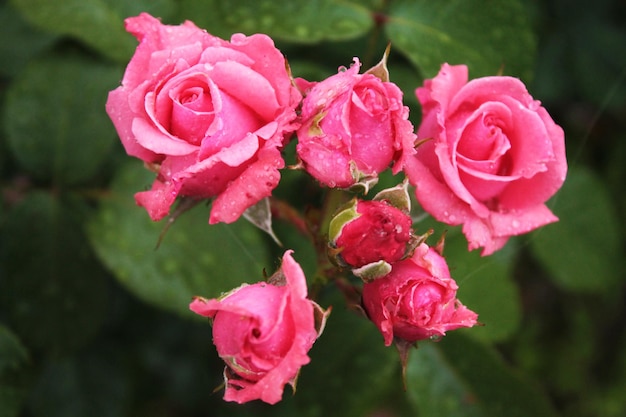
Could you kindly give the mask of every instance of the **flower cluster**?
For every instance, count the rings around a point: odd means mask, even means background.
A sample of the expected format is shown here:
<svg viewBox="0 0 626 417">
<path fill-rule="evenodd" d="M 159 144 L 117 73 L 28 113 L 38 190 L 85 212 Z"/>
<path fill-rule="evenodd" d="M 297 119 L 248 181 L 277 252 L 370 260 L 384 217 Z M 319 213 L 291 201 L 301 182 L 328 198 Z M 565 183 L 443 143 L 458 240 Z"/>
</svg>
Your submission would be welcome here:
<svg viewBox="0 0 626 417">
<path fill-rule="evenodd" d="M 324 204 L 324 211 L 310 231 L 313 243 L 325 242 L 317 264 L 336 268 L 325 279 L 330 283 L 346 270 L 362 279 L 361 306 L 389 346 L 393 342 L 405 349 L 415 341 L 443 336 L 446 331 L 476 325 L 478 316 L 456 298 L 457 288 L 439 246 L 427 246 L 428 233 L 416 235 L 413 230 L 409 186 L 423 210 L 442 223 L 461 226 L 471 249 L 481 248 L 484 256 L 502 248 L 509 238 L 558 220 L 544 204 L 563 184 L 567 170 L 563 132 L 517 78 L 494 76 L 468 81 L 467 66 L 443 64 L 440 73 L 415 90 L 422 108 L 422 122 L 415 132 L 398 86 L 391 82 L 386 64 L 388 50 L 379 64 L 362 73 L 360 60 L 319 82 L 292 77 L 285 58 L 269 36 L 234 34 L 229 42 L 211 35 L 188 21 L 178 26 L 165 25 L 146 13 L 126 20 L 126 29 L 140 41 L 118 88 L 110 92 L 106 108 L 127 153 L 143 161 L 157 175 L 150 190 L 138 192 L 134 199 L 156 221 L 167 217 L 177 199 L 212 200 L 209 223 L 232 223 L 267 201 L 279 183 L 285 163 L 282 149 L 295 137 L 298 162 L 293 168 L 307 172 L 328 194 L 339 191 L 353 198 L 340 207 Z M 277 272 L 266 281 L 239 287 L 216 299 L 194 298 L 190 310 L 211 320 L 216 350 L 225 363 L 225 399 L 241 403 L 256 399 L 274 404 L 281 399 L 285 384 L 295 385 L 300 368 L 309 362 L 308 352 L 323 330 L 328 312 L 308 297 L 306 277 L 288 249 Z M 364 197 L 386 169 L 406 177 L 400 185 L 381 191 L 368 201 Z"/>
<path fill-rule="evenodd" d="M 430 247 L 424 242 L 430 233 L 418 237 L 414 235 L 411 225 L 409 196 L 404 185 L 382 191 L 376 195 L 372 201 L 360 201 L 342 210 L 331 220 L 329 245 L 333 254 L 344 266 L 352 269 L 352 273 L 363 280 L 362 305 L 368 316 L 381 332 L 388 347 L 395 339 L 400 350 L 419 340 L 444 336 L 446 331 L 477 325 L 477 314 L 466 308 L 456 297 L 457 285 L 451 277 L 446 261 L 440 252 L 442 246 Z"/>
</svg>

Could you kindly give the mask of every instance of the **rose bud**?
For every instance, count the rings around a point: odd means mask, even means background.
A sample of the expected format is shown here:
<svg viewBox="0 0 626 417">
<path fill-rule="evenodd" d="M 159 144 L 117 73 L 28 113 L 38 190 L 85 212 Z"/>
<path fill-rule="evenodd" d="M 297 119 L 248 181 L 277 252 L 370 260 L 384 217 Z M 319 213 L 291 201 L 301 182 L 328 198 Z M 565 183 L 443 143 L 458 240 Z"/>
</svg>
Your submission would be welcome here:
<svg viewBox="0 0 626 417">
<path fill-rule="evenodd" d="M 270 404 L 280 402 L 286 383 L 295 387 L 299 369 L 310 361 L 308 352 L 323 330 L 328 311 L 322 310 L 320 306 L 307 298 L 306 280 L 302 270 L 291 256 L 291 251 L 287 251 L 283 257 L 282 267 L 271 282 L 262 282 L 250 285 L 245 284 L 217 299 L 205 299 L 197 296 L 189 306 L 195 313 L 212 319 L 213 341 L 219 355 L 225 362 L 225 400 L 243 403 L 258 399 Z"/>
<path fill-rule="evenodd" d="M 407 256 L 413 248 L 412 220 L 407 213 L 393 206 L 387 201 L 367 201 L 354 199 L 346 206 L 331 220 L 329 228 L 329 254 L 334 262 L 340 266 L 353 268 L 355 274 L 367 280 L 389 273 L 392 264 Z M 359 269 L 366 266 L 369 268 Z"/>
<path fill-rule="evenodd" d="M 383 75 L 387 71 L 375 71 L 359 74 L 360 63 L 357 58 L 349 69 L 341 68 L 339 73 L 317 83 L 312 83 L 297 78 L 298 86 L 306 93 L 302 107 L 302 125 L 297 134 L 298 138 L 297 153 L 305 170 L 321 183 L 329 187 L 348 188 L 360 182 L 369 183 L 393 163 L 393 173 L 401 171 L 403 157 L 413 154 L 415 137 L 412 125 L 408 119 L 408 108 L 402 104 L 402 91 Z"/>
<path fill-rule="evenodd" d="M 283 56 L 268 36 L 260 34 L 249 36 L 234 34 L 229 42 L 213 36 L 188 21 L 178 26 L 164 25 L 157 19 L 143 12 L 140 16 L 125 19 L 126 29 L 139 40 L 139 44 L 125 71 L 121 86 L 109 93 L 106 109 L 128 154 L 138 158 L 158 172 L 151 189 L 135 194 L 136 203 L 145 208 L 155 222 L 168 215 L 171 206 L 178 196 L 199 199 L 214 198 L 209 223 L 230 223 L 238 219 L 244 211 L 272 193 L 280 178 L 279 170 L 285 166 L 280 150 L 297 126 L 295 109 L 301 101 L 301 95 L 293 84 Z"/>
<path fill-rule="evenodd" d="M 422 106 L 422 122 L 418 130 L 418 139 L 424 142 L 418 148 L 415 156 L 407 159 L 404 169 L 410 181 L 416 188 L 416 196 L 423 208 L 439 221 L 452 225 L 462 225 L 470 250 L 482 247 L 482 256 L 488 255 L 504 246 L 511 236 L 520 235 L 559 219 L 544 204 L 563 185 L 567 170 L 563 130 L 555 123 L 540 102 L 533 99 L 519 79 L 503 76 L 484 77 L 468 81 L 468 71 L 465 65 L 452 66 L 444 64 L 436 77 L 427 81 L 415 91 Z"/>
<path fill-rule="evenodd" d="M 362 296 L 363 307 L 371 321 L 375 324 L 383 336 L 385 345 L 389 346 L 394 340 L 409 343 L 413 343 L 419 340 L 443 336 L 448 331 L 463 327 L 471 327 L 477 324 L 477 314 L 466 308 L 456 297 L 457 285 L 450 275 L 446 261 L 438 252 L 422 243 L 415 250 L 411 257 L 395 263 L 390 273 L 386 276 L 364 284 Z"/>
</svg>

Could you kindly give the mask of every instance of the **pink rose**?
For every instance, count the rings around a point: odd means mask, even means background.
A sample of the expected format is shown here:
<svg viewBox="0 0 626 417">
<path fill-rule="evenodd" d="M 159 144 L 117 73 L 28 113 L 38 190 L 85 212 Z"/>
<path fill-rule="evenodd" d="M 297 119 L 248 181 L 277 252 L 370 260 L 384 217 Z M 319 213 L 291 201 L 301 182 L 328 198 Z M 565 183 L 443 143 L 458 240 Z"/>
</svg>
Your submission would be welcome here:
<svg viewBox="0 0 626 417">
<path fill-rule="evenodd" d="M 285 383 L 294 386 L 300 368 L 310 361 L 307 354 L 317 337 L 321 334 L 327 314 L 315 303 L 307 298 L 306 280 L 302 270 L 291 256 L 291 250 L 284 254 L 280 277 L 282 281 L 274 285 L 264 282 L 238 287 L 219 299 L 208 300 L 198 297 L 190 305 L 190 309 L 198 314 L 212 319 L 213 331 L 213 340 L 219 355 L 227 364 L 224 372 L 226 389 L 224 400 L 243 403 L 256 399 L 272 404 L 281 400 Z M 316 316 L 321 319 L 316 325 Z"/>
<path fill-rule="evenodd" d="M 406 256 L 409 249 L 412 236 L 412 221 L 409 215 L 385 201 L 369 201 L 357 200 L 354 204 L 339 213 L 331 222 L 331 246 L 338 251 L 337 257 L 344 263 L 353 268 L 357 268 L 380 261 L 384 261 L 391 264 Z"/>
<path fill-rule="evenodd" d="M 435 336 L 442 336 L 448 331 L 463 327 L 473 327 L 477 322 L 477 314 L 466 308 L 456 297 L 457 285 L 451 277 L 445 259 L 433 249 L 422 243 L 416 249 L 412 257 L 395 263 L 391 272 L 386 276 L 364 284 L 362 296 L 362 303 L 369 317 L 379 329 L 387 346 L 396 338 L 410 343 Z"/>
<path fill-rule="evenodd" d="M 403 105 L 401 91 L 394 83 L 381 81 L 377 76 L 369 73 L 359 74 L 360 63 L 355 57 L 354 64 L 350 68 L 317 83 L 309 83 L 301 79 L 297 80 L 302 90 L 306 92 L 302 107 L 302 125 L 297 133 L 298 138 L 297 153 L 305 169 L 320 182 L 330 187 L 347 188 L 366 177 L 375 177 L 394 162 L 394 174 L 401 169 L 402 159 L 413 152 L 415 137 L 412 124 L 408 120 L 408 108 Z"/>
<path fill-rule="evenodd" d="M 140 42 L 126 70 L 121 86 L 110 92 L 106 107 L 127 152 L 159 170 L 151 190 L 137 193 L 135 197 L 137 203 L 146 208 L 151 218 L 156 221 L 166 216 L 178 195 L 201 199 L 215 197 L 209 223 L 233 222 L 249 207 L 271 194 L 280 179 L 279 169 L 284 166 L 281 149 L 288 135 L 297 128 L 295 109 L 301 100 L 301 95 L 293 85 L 283 56 L 268 36 L 234 34 L 229 42 L 213 36 L 188 21 L 179 26 L 168 26 L 146 13 L 126 20 L 126 27 Z"/>
<path fill-rule="evenodd" d="M 483 246 L 482 255 L 488 255 L 501 248 L 511 236 L 518 235 L 558 220 L 544 203 L 561 187 L 567 172 L 563 131 L 551 118 L 545 109 L 529 95 L 523 83 L 516 78 L 501 76 L 486 77 L 468 81 L 467 66 L 450 66 L 444 63 L 438 75 L 415 91 L 422 106 L 423 120 L 418 132 L 418 139 L 427 141 L 418 147 L 416 157 L 407 162 L 405 170 L 412 184 L 416 186 L 416 195 L 423 208 L 439 221 L 452 225 L 463 224 L 463 231 L 469 242 L 469 250 Z"/>
</svg>

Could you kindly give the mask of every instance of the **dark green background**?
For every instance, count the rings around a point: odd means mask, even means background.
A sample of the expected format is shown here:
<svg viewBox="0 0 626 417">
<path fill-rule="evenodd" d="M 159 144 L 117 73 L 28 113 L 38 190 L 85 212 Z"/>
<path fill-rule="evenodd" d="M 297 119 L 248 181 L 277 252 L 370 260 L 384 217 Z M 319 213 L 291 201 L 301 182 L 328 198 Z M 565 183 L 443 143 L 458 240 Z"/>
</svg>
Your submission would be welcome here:
<svg viewBox="0 0 626 417">
<path fill-rule="evenodd" d="M 0 0 L 0 417 L 122 416 L 179 417 L 212 416 L 421 416 L 425 417 L 522 416 L 620 417 L 626 414 L 626 247 L 626 6 L 620 0 L 307 0 L 221 1 L 217 0 Z M 186 310 L 192 295 L 213 297 L 244 282 L 255 282 L 274 270 L 284 249 L 243 220 L 233 225 L 208 226 L 208 208 L 201 204 L 179 218 L 155 250 L 163 225 L 152 223 L 143 209 L 134 206 L 133 193 L 149 187 L 153 177 L 138 161 L 126 156 L 104 109 L 107 92 L 117 87 L 137 42 L 123 30 L 123 19 L 146 10 L 166 23 L 177 24 L 188 18 L 211 33 L 228 39 L 233 32 L 267 32 L 287 57 L 294 76 L 321 81 L 358 56 L 366 68 L 378 62 L 388 42 L 393 44 L 388 65 L 391 79 L 402 88 L 416 126 L 421 113 L 413 91 L 444 62 L 468 64 L 471 78 L 502 73 L 520 77 L 565 130 L 570 173 L 562 190 L 548 203 L 561 221 L 509 242 L 503 250 L 486 259 L 466 251 L 467 243 L 457 228 L 449 228 L 445 253 L 463 303 L 479 313 L 483 327 L 452 332 L 438 343 L 423 342 L 411 355 L 407 370 L 407 391 L 403 390 L 396 349 L 385 347 L 375 327 L 346 306 L 334 286 L 321 289 L 318 302 L 334 308 L 326 330 L 311 351 L 312 362 L 302 369 L 296 396 L 287 390 L 283 401 L 272 407 L 255 402 L 241 406 L 221 401 L 222 392 L 210 392 L 221 383 L 222 364 L 211 344 L 210 326 Z M 298 208 L 319 203 L 317 185 L 301 172 L 286 172 L 276 194 Z M 312 278 L 316 264 L 314 248 L 288 224 L 277 222 L 274 230 Z M 437 237 L 445 228 L 427 220 L 416 225 L 419 233 L 433 226 Z M 392 186 L 400 179 L 384 176 L 382 183 Z"/>
</svg>

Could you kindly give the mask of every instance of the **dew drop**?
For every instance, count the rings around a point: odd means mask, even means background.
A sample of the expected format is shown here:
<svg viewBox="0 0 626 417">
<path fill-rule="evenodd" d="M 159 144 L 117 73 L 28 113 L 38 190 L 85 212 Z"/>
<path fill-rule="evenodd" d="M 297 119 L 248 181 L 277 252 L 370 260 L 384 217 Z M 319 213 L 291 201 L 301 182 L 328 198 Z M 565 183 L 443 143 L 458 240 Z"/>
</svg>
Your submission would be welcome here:
<svg viewBox="0 0 626 417">
<path fill-rule="evenodd" d="M 520 224 L 518 220 L 513 220 L 512 222 L 512 226 L 513 228 L 517 228 L 521 225 Z"/>
</svg>

